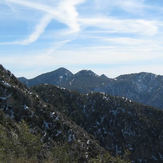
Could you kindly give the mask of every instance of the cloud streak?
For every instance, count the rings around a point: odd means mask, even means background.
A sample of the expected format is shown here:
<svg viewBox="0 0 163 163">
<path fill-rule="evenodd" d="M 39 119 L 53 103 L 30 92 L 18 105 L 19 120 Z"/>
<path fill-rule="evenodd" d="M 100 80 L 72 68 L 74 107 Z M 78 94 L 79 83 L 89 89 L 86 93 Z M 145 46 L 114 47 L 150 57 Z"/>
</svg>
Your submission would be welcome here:
<svg viewBox="0 0 163 163">
<path fill-rule="evenodd" d="M 39 23 L 40 24 L 37 24 L 35 28 L 33 33 L 26 39 L 21 42 L 18 43 L 22 45 L 27 45 L 34 42 L 39 38 L 42 33 L 44 33 L 44 32 L 46 28 L 53 18 L 51 15 L 45 15 L 41 20 Z"/>
<path fill-rule="evenodd" d="M 67 25 L 70 29 L 65 32 L 62 32 L 62 36 L 63 34 L 65 35 L 80 32 L 81 30 L 81 26 L 85 28 L 90 27 L 95 27 L 100 29 L 98 30 L 106 30 L 111 33 L 129 33 L 141 35 L 147 35 L 152 36 L 157 34 L 158 32 L 158 25 L 156 21 L 152 21 L 140 19 L 134 19 L 136 20 L 128 19 L 119 19 L 112 17 L 104 17 L 98 16 L 90 18 L 84 17 L 82 17 L 79 13 L 76 8 L 76 6 L 85 2 L 87 1 L 85 0 L 62 0 L 56 3 L 52 4 L 51 1 L 47 0 L 47 4 L 41 2 L 44 2 L 40 0 L 39 1 L 23 0 L 6 0 L 7 5 L 9 5 L 13 4 L 23 6 L 32 9 L 41 11 L 45 15 L 35 27 L 33 32 L 25 39 L 20 41 L 6 42 L 1 42 L 0 45 L 28 45 L 36 41 L 40 38 L 41 34 L 43 34 L 47 26 L 53 19 Z M 144 4 L 144 0 L 141 0 L 138 2 L 134 0 L 118 0 L 116 1 L 110 0 L 106 1 L 103 2 L 106 6 L 110 3 L 110 6 L 118 6 L 123 9 L 127 11 L 129 8 L 135 11 L 136 8 L 143 8 Z M 99 6 L 102 4 L 100 0 L 95 0 L 95 4 Z"/>
<path fill-rule="evenodd" d="M 36 26 L 32 34 L 30 35 L 29 36 L 29 37 L 25 39 L 20 41 L 6 42 L 0 43 L 0 45 L 28 45 L 36 41 L 37 41 L 37 40 L 40 36 L 43 32 L 44 33 L 45 30 L 48 25 L 51 21 L 52 20 L 52 16 L 50 15 L 45 15 Z"/>
<path fill-rule="evenodd" d="M 131 19 L 124 19 L 122 20 L 113 18 L 105 17 L 99 17 L 95 18 L 82 18 L 78 21 L 80 21 L 82 25 L 87 26 L 95 26 L 99 28 L 100 29 L 104 29 L 109 31 L 113 33 L 134 33 L 138 34 L 149 35 L 151 36 L 157 34 L 158 30 L 157 22 L 153 21 L 151 21 L 140 19 L 133 20 Z"/>
<path fill-rule="evenodd" d="M 163 60 L 162 53 L 163 49 L 161 44 L 163 40 L 163 32 L 162 27 L 163 25 L 161 16 L 156 16 L 161 10 L 159 3 L 154 7 L 144 0 L 94 0 L 92 1 L 86 0 L 11 0 L 6 0 L 6 4 L 13 10 L 13 17 L 9 19 L 18 20 L 19 18 L 23 21 L 22 30 L 17 21 L 13 27 L 15 27 L 18 23 L 17 30 L 15 33 L 11 31 L 11 37 L 1 38 L 0 48 L 2 48 L 0 52 L 6 50 L 9 57 L 6 56 L 1 53 L 1 62 L 9 64 L 9 65 L 18 64 L 22 67 L 46 67 L 55 65 L 57 66 L 74 65 L 95 64 L 93 65 L 106 64 L 110 65 L 114 64 L 117 65 L 117 71 L 120 64 L 125 63 L 136 62 L 139 64 L 140 61 L 148 63 L 154 59 L 157 60 Z M 27 30 L 31 30 L 29 35 L 24 38 L 26 31 L 22 32 L 24 24 L 31 27 Z M 33 27 L 31 28 L 34 18 L 33 11 L 40 20 L 35 21 Z M 2 30 L 3 23 L 0 22 L 0 35 Z M 11 24 L 6 18 L 6 26 Z M 14 35 L 12 40 L 17 40 L 12 42 L 8 40 L 12 38 L 12 34 Z M 36 45 L 39 48 L 32 48 Z M 21 40 L 20 38 L 19 29 L 21 34 Z M 159 12 L 156 8 L 160 8 Z M 28 15 L 28 19 L 24 17 Z M 6 32 L 10 37 L 10 30 L 9 34 Z M 31 56 L 33 60 L 31 63 Z M 36 42 L 38 44 L 32 44 Z M 11 45 L 17 45 L 15 46 L 9 46 Z M 4 11 L 2 10 L 0 14 Z"/>
<path fill-rule="evenodd" d="M 55 6 L 46 5 L 41 3 L 31 2 L 33 1 L 19 0 L 6 0 L 6 4 L 11 6 L 11 4 L 14 4 L 26 7 L 33 9 L 42 11 L 45 15 L 35 27 L 34 30 L 31 35 L 27 36 L 29 37 L 25 39 L 20 41 L 6 42 L 1 42 L 0 45 L 28 45 L 38 40 L 42 33 L 44 33 L 45 30 L 49 23 L 54 19 L 55 19 L 65 24 L 69 27 L 69 30 L 64 34 L 69 34 L 77 32 L 81 31 L 80 30 L 80 25 L 78 22 L 78 12 L 77 12 L 75 7 L 79 4 L 84 2 L 86 0 L 64 0 L 59 3 Z"/>
</svg>

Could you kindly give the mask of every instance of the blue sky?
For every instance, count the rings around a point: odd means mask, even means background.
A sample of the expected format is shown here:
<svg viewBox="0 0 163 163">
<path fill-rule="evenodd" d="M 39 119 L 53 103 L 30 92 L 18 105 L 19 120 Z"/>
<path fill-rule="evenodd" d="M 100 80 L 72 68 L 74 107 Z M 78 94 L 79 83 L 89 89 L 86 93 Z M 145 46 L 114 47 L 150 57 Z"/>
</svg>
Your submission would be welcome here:
<svg viewBox="0 0 163 163">
<path fill-rule="evenodd" d="M 94 71 L 98 74 L 105 74 L 110 77 L 115 77 L 121 74 L 143 72 L 141 71 L 163 74 L 163 0 L 45 0 L 0 0 L 0 63 L 13 72 L 17 76 L 23 76 L 30 78 L 42 73 L 54 70 L 60 67 L 64 67 L 70 70 L 74 73 L 82 69 L 90 69 Z"/>
</svg>

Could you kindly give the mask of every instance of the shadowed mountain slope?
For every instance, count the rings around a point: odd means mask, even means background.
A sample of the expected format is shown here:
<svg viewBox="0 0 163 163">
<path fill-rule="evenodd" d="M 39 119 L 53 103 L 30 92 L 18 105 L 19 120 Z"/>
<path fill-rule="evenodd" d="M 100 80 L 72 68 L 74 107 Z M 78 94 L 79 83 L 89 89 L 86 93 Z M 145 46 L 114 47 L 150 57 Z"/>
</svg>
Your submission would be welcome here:
<svg viewBox="0 0 163 163">
<path fill-rule="evenodd" d="M 27 88 L 16 79 L 13 74 L 6 70 L 1 66 L 0 67 L 0 131 L 0 158 L 2 161 L 13 162 L 13 160 L 8 160 L 13 157 L 17 159 L 24 158 L 31 159 L 36 158 L 35 162 L 43 161 L 45 159 L 52 158 L 51 162 L 88 162 L 93 159 L 98 155 L 102 156 L 106 154 L 110 157 L 107 157 L 106 162 L 113 159 L 115 163 L 117 159 L 112 158 L 98 143 L 98 142 L 83 129 L 74 123 L 74 122 L 58 111 L 59 109 L 41 100 L 38 95 Z M 32 151 L 33 155 L 31 153 Z"/>
<path fill-rule="evenodd" d="M 113 97 L 105 94 L 99 93 L 92 93 L 85 95 L 63 89 L 61 89 L 51 85 L 40 85 L 33 88 L 42 98 L 45 102 L 51 103 L 55 107 L 59 109 L 59 111 L 65 114 L 83 128 L 89 133 L 95 136 L 96 139 L 100 141 L 101 146 L 108 150 L 115 155 L 122 154 L 126 151 L 130 152 L 129 158 L 134 161 L 139 162 L 163 161 L 163 151 L 162 147 L 163 143 L 163 111 L 139 104 L 125 98 Z"/>
</svg>

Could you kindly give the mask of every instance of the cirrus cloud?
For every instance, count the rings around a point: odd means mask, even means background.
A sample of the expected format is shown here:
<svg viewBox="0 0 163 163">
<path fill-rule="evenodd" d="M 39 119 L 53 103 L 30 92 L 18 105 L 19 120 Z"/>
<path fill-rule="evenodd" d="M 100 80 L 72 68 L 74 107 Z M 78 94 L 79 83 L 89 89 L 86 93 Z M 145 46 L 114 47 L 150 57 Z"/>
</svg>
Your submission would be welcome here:
<svg viewBox="0 0 163 163">
<path fill-rule="evenodd" d="M 1 62 L 4 64 L 23 67 L 36 67 L 45 67 L 56 65 L 56 66 L 73 65 L 73 67 L 83 65 L 104 65 L 108 64 L 117 66 L 116 71 L 121 70 L 120 65 L 128 64 L 131 62 L 136 62 L 134 70 L 138 67 L 139 71 L 146 70 L 141 67 L 154 60 L 163 60 L 162 51 L 163 32 L 162 28 L 163 24 L 161 15 L 160 14 L 162 10 L 160 2 L 155 2 L 155 5 L 151 5 L 152 0 L 147 1 L 143 0 L 93 0 L 91 1 L 85 0 L 21 0 L 2 0 L 0 3 L 0 37 L 0 51 Z M 19 27 L 19 18 L 23 20 L 24 26 Z M 7 27 L 14 25 L 13 31 Z M 11 10 L 11 14 L 5 14 L 5 12 Z M 143 62 L 142 66 L 138 66 L 140 62 Z M 10 37 L 5 36 L 6 32 Z M 36 13 L 37 17 L 35 17 L 33 13 Z M 123 69 L 128 71 L 128 67 Z M 31 63 L 31 57 L 33 61 Z M 3 35 L 3 30 L 5 34 Z"/>
</svg>

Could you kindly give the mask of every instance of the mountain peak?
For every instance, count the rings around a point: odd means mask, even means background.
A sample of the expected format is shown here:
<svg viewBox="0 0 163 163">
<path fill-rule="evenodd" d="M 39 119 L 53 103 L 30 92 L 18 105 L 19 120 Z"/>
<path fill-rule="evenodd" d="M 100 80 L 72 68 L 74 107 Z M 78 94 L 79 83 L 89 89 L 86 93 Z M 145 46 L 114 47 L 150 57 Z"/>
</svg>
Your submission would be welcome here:
<svg viewBox="0 0 163 163">
<path fill-rule="evenodd" d="M 99 76 L 92 71 L 90 70 L 82 70 L 75 74 L 77 76 L 90 76 L 97 77 Z"/>
<path fill-rule="evenodd" d="M 68 78 L 73 76 L 73 73 L 67 69 L 63 67 L 59 68 L 57 70 L 47 73 L 47 75 L 51 75 L 51 76 L 55 75 L 53 76 L 58 78 L 59 76 L 59 79 L 62 75 L 63 76 L 67 78 L 68 76 Z"/>
<path fill-rule="evenodd" d="M 69 80 L 73 75 L 73 73 L 66 69 L 62 67 L 60 68 L 59 68 L 56 70 L 46 73 L 40 75 L 34 78 L 29 80 L 29 85 L 27 86 L 32 86 L 34 85 L 47 83 L 50 84 L 60 85 L 61 83 L 63 84 L 64 82 Z M 19 80 L 22 81 L 21 77 Z M 25 83 L 24 81 L 23 79 L 23 83 Z"/>
<path fill-rule="evenodd" d="M 142 79 L 143 80 L 148 79 L 149 80 L 154 79 L 158 76 L 152 73 L 144 72 L 139 72 L 141 73 L 136 73 L 121 75 L 116 78 L 119 79 L 128 79 L 126 78 L 135 79 L 133 80 L 138 79 Z"/>
<path fill-rule="evenodd" d="M 108 79 L 108 77 L 104 74 L 103 73 L 100 77 L 104 79 Z"/>
<path fill-rule="evenodd" d="M 2 73 L 4 75 L 7 71 L 9 74 L 9 71 L 7 70 L 0 64 L 0 72 L 2 77 Z"/>
<path fill-rule="evenodd" d="M 0 69 L 4 69 L 4 68 L 0 63 Z"/>
<path fill-rule="evenodd" d="M 61 67 L 56 70 L 52 72 L 54 72 L 67 73 L 72 74 L 72 72 L 67 69 L 63 67 Z"/>
</svg>

